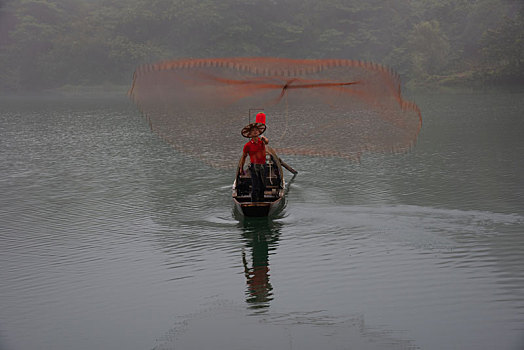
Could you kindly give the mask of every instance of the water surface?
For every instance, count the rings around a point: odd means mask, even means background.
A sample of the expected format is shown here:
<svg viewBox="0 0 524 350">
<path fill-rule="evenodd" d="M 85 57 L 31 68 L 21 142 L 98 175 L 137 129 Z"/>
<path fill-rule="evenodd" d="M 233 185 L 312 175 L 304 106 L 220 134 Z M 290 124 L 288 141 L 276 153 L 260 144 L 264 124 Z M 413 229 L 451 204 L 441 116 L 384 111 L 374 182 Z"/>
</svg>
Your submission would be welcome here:
<svg viewBox="0 0 524 350">
<path fill-rule="evenodd" d="M 46 98 L 2 100 L 0 152 L 0 349 L 269 349 L 523 349 L 524 345 L 524 147 L 523 93 L 493 93 L 422 95 L 415 98 L 423 112 L 424 124 L 416 147 L 408 154 L 367 156 L 360 163 L 337 159 L 286 157 L 286 161 L 300 172 L 291 182 L 285 210 L 273 219 L 243 219 L 234 214 L 230 195 L 233 172 L 214 169 L 178 153 L 149 131 L 147 124 L 125 99 L 65 100 Z"/>
</svg>

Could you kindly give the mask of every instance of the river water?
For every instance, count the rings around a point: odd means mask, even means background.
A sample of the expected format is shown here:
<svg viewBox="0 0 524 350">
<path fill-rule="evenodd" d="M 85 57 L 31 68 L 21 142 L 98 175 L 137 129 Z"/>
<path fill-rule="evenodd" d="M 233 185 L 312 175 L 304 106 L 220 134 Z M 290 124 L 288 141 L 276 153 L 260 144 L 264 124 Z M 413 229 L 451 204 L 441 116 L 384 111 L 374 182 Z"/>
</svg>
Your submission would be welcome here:
<svg viewBox="0 0 524 350">
<path fill-rule="evenodd" d="M 232 171 L 214 169 L 174 151 L 150 131 L 147 124 L 125 98 L 83 99 L 23 98 L 2 100 L 0 115 L 0 350 L 42 349 L 342 349 L 524 349 L 524 118 L 524 93 L 494 92 L 414 96 L 423 113 L 424 124 L 415 148 L 407 154 L 373 155 L 354 163 L 347 160 L 285 156 L 285 160 L 300 172 L 296 178 L 285 178 L 290 185 L 285 208 L 276 218 L 246 220 L 234 214 L 231 197 Z"/>
</svg>

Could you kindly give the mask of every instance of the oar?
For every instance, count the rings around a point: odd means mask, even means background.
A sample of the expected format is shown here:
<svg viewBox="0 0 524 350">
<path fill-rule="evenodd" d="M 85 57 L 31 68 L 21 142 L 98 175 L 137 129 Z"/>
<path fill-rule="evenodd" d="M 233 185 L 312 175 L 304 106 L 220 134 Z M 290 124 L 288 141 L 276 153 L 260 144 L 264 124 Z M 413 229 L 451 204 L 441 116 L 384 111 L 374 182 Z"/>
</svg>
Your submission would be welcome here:
<svg viewBox="0 0 524 350">
<path fill-rule="evenodd" d="M 272 147 L 266 145 L 267 149 L 275 156 L 277 157 L 282 166 L 295 175 L 299 173 L 298 172 L 282 160 L 276 153 Z"/>
<path fill-rule="evenodd" d="M 290 166 L 286 163 L 279 157 L 277 156 L 282 166 L 292 173 L 293 174 L 295 175 L 298 174 L 298 171 L 297 171 Z"/>
<path fill-rule="evenodd" d="M 285 196 L 286 194 L 286 197 L 289 192 L 291 185 L 295 179 L 296 178 L 296 174 L 294 174 L 292 178 L 291 178 L 289 182 L 287 182 L 285 190 Z"/>
</svg>

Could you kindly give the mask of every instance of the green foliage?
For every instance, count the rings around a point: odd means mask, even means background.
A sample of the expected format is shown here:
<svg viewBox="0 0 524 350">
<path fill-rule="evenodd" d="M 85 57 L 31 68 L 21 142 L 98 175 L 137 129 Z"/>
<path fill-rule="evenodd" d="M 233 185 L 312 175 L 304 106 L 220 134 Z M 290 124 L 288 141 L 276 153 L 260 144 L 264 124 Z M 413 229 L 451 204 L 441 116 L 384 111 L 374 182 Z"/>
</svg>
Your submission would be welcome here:
<svg viewBox="0 0 524 350">
<path fill-rule="evenodd" d="M 412 52 L 411 56 L 414 73 L 417 75 L 422 75 L 426 74 L 433 75 L 442 71 L 446 66 L 448 62 L 450 50 L 450 44 L 447 37 L 440 28 L 440 24 L 435 20 L 421 22 L 415 25 L 408 37 L 408 46 Z"/>
<path fill-rule="evenodd" d="M 495 80 L 500 79 L 509 80 L 517 82 L 524 82 L 524 16 L 522 11 L 515 19 L 507 17 L 495 28 L 487 30 L 484 34 L 482 39 L 483 45 L 482 53 L 485 61 L 491 69 L 486 71 L 485 78 Z"/>
<path fill-rule="evenodd" d="M 143 63 L 186 57 L 265 56 L 305 58 L 344 58 L 370 60 L 390 65 L 412 81 L 448 81 L 467 76 L 469 81 L 476 76 L 493 81 L 501 81 L 523 76 L 523 19 L 521 2 L 510 0 L 366 0 L 69 0 L 18 0 L 4 3 L 0 10 L 0 91 L 39 90 L 73 85 L 128 84 L 136 66 Z"/>
</svg>

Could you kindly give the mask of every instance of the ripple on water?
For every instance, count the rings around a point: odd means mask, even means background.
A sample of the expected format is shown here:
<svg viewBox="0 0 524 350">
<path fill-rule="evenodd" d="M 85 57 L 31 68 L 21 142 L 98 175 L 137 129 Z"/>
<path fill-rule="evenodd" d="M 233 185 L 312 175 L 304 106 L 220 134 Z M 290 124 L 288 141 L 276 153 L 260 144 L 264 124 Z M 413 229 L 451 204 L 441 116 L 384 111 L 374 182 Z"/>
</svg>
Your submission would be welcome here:
<svg viewBox="0 0 524 350">
<path fill-rule="evenodd" d="M 167 336 L 156 343 L 158 349 L 218 345 L 233 339 L 244 348 L 267 344 L 275 348 L 346 348 L 348 344 L 368 349 L 415 348 L 429 349 L 456 348 L 458 343 L 469 349 L 510 347 L 523 332 L 524 306 L 523 226 L 521 164 L 507 145 L 482 147 L 475 140 L 463 151 L 455 133 L 470 128 L 447 128 L 444 134 L 426 129 L 418 147 L 409 155 L 365 158 L 358 164 L 332 159 L 285 156 L 288 163 L 300 165 L 300 175 L 292 184 L 285 210 L 272 220 L 245 220 L 232 216 L 231 172 L 211 169 L 178 154 L 152 134 L 137 115 L 100 109 L 40 109 L 32 114 L 0 115 L 3 129 L 0 141 L 0 262 L 0 287 L 2 302 L 2 331 L 20 348 L 92 349 L 97 348 L 151 348 L 157 336 L 170 329 Z M 433 119 L 433 125 L 445 121 L 444 116 Z M 453 124 L 465 119 L 450 116 Z"/>
<path fill-rule="evenodd" d="M 514 310 L 512 306 L 524 304 L 524 275 L 521 255 L 522 239 L 511 231 L 523 228 L 524 217 L 514 214 L 501 214 L 482 211 L 464 211 L 412 206 L 325 206 L 291 205 L 283 222 L 288 225 L 275 256 L 271 258 L 273 267 L 278 270 L 272 277 L 277 300 L 286 297 L 289 291 L 282 291 L 283 295 L 279 295 L 279 283 L 289 283 L 302 290 L 322 290 L 321 294 L 312 292 L 300 297 L 309 305 L 321 305 L 320 300 L 335 300 L 339 308 L 345 308 L 346 294 L 363 305 L 369 311 L 380 300 L 382 318 L 388 311 L 402 315 L 418 309 L 419 315 L 409 316 L 427 323 L 426 316 L 438 308 L 457 318 L 457 327 L 462 322 L 475 322 L 476 317 L 492 317 L 495 322 L 513 319 L 516 312 L 523 316 L 522 312 Z M 499 305 L 495 300 L 507 300 Z M 463 310 L 468 307 L 472 308 L 467 313 Z"/>
<path fill-rule="evenodd" d="M 300 312 L 280 312 L 268 311 L 263 313 L 247 314 L 244 306 L 227 300 L 220 300 L 208 303 L 202 307 L 201 311 L 186 315 L 179 316 L 174 326 L 157 340 L 154 350 L 163 350 L 179 348 L 184 349 L 206 349 L 210 348 L 225 349 L 241 349 L 246 343 L 255 348 L 287 348 L 294 349 L 347 348 L 348 344 L 355 348 L 372 350 L 385 349 L 414 349 L 419 348 L 405 337 L 405 332 L 389 330 L 367 325 L 364 316 L 360 314 L 336 316 L 321 310 Z M 234 341 L 228 337 L 223 334 L 234 334 Z"/>
</svg>

